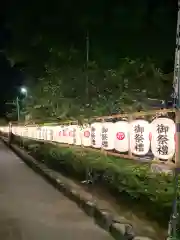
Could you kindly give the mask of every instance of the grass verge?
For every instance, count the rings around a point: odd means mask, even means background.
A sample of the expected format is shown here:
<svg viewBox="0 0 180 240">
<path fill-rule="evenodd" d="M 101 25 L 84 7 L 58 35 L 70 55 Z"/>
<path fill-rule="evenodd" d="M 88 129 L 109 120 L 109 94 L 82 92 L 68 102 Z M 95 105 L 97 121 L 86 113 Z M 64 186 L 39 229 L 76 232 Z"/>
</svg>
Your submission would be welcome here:
<svg viewBox="0 0 180 240">
<path fill-rule="evenodd" d="M 43 162 L 50 168 L 60 172 L 65 175 L 80 181 L 87 179 L 88 173 L 91 172 L 91 176 L 94 184 L 101 185 L 117 198 L 122 200 L 129 206 L 137 205 L 145 213 L 148 218 L 157 222 L 163 227 L 167 227 L 171 212 L 172 206 L 172 201 L 174 192 L 173 185 L 173 180 L 172 176 L 168 176 L 161 174 L 156 175 L 151 172 L 148 164 L 141 164 L 134 162 L 131 160 L 127 160 L 112 156 L 106 156 L 100 152 L 94 152 L 81 148 L 60 147 L 49 143 L 44 143 L 33 140 L 18 138 L 20 137 L 14 137 L 14 143 L 22 146 L 34 157 L 39 161 Z"/>
</svg>

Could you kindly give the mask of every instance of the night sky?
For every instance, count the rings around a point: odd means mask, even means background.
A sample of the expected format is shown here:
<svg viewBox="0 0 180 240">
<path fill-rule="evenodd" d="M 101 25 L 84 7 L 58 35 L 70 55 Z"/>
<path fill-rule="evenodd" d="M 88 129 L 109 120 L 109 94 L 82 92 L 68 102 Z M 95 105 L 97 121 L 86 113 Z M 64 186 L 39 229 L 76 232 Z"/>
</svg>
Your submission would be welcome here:
<svg viewBox="0 0 180 240">
<path fill-rule="evenodd" d="M 9 42 L 13 42 L 15 38 L 7 27 L 7 24 L 15 18 L 19 17 L 23 24 L 24 15 L 23 14 L 25 5 L 31 5 L 28 24 L 35 28 L 35 26 L 42 14 L 47 23 L 43 27 L 49 26 L 54 29 L 52 37 L 57 38 L 61 45 L 65 42 L 73 43 L 80 48 L 84 47 L 84 35 L 85 31 L 79 24 L 79 16 L 83 15 L 84 19 L 90 19 L 89 27 L 93 41 L 97 43 L 92 51 L 97 60 L 100 54 L 100 59 L 104 59 L 103 54 L 114 60 L 114 62 L 119 58 L 127 55 L 131 57 L 143 57 L 153 52 L 157 53 L 155 57 L 161 64 L 161 66 L 165 72 L 171 72 L 173 68 L 176 22 L 177 9 L 175 0 L 140 0 L 136 1 L 132 0 L 120 1 L 92 1 L 88 2 L 67 0 L 65 1 L 47 1 L 48 3 L 41 1 L 33 1 L 28 2 L 19 0 L 15 1 L 8 0 L 4 6 L 0 8 L 0 47 L 1 51 L 0 56 L 0 77 L 1 81 L 0 96 L 0 115 L 3 116 L 6 111 L 5 101 L 12 101 L 18 93 L 18 88 L 23 82 L 23 75 L 18 67 L 11 68 L 10 63 L 3 52 Z M 135 12 L 142 11 L 143 6 L 147 7 L 144 15 L 143 15 L 144 29 L 138 32 L 131 27 L 134 23 L 135 16 Z M 60 24 L 52 25 L 51 20 L 51 16 L 58 16 Z M 130 26 L 128 31 L 127 32 L 124 26 Z M 48 4 L 52 4 L 51 9 Z M 27 24 L 27 18 L 24 23 Z M 103 45 L 102 49 L 99 48 Z M 58 9 L 56 5 L 58 3 Z"/>
</svg>

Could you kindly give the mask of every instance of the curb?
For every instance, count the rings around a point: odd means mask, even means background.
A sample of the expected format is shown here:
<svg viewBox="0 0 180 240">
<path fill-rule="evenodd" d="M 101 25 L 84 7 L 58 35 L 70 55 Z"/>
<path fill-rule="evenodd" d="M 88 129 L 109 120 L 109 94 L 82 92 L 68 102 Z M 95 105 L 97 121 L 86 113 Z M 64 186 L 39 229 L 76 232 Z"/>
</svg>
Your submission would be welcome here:
<svg viewBox="0 0 180 240">
<path fill-rule="evenodd" d="M 30 167 L 36 172 L 42 175 L 49 182 L 62 193 L 71 200 L 75 202 L 87 215 L 94 219 L 95 223 L 108 232 L 109 232 L 112 237 L 116 240 L 154 240 L 143 236 L 135 236 L 132 225 L 123 221 L 120 217 L 113 216 L 107 209 L 102 209 L 97 206 L 94 202 L 84 198 L 77 191 L 73 189 L 66 183 L 65 183 L 60 179 L 56 177 L 52 170 L 48 169 L 43 163 L 40 163 L 31 156 L 25 151 L 13 144 L 9 145 L 7 141 L 3 138 L 0 139 L 14 152 Z"/>
</svg>

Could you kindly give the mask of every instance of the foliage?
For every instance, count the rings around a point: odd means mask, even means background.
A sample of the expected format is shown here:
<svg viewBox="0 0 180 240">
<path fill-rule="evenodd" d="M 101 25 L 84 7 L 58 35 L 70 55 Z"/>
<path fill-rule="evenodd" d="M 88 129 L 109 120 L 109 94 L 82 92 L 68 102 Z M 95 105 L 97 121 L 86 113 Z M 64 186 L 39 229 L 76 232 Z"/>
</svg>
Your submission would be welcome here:
<svg viewBox="0 0 180 240">
<path fill-rule="evenodd" d="M 106 156 L 99 152 L 91 152 L 86 149 L 63 147 L 55 146 L 51 144 L 46 144 L 32 140 L 23 139 L 23 146 L 37 159 L 44 162 L 47 166 L 79 180 L 84 180 L 87 176 L 87 170 L 91 170 L 93 175 L 98 176 L 95 183 L 101 184 L 114 194 L 122 199 L 126 199 L 126 203 L 133 205 L 140 204 L 144 212 L 147 213 L 147 216 L 165 226 L 167 226 L 171 211 L 171 207 L 173 196 L 173 181 L 171 176 L 166 176 L 162 174 L 156 175 L 150 172 L 148 164 L 138 164 L 127 159 L 121 159 L 116 157 Z M 16 142 L 18 145 L 21 140 L 17 136 Z"/>
<path fill-rule="evenodd" d="M 96 115 L 108 115 L 121 112 L 129 112 L 142 109 L 145 110 L 150 108 L 146 100 L 148 97 L 165 99 L 170 94 L 171 86 L 171 79 L 165 78 L 162 72 L 149 60 L 143 62 L 138 59 L 134 61 L 127 59 L 122 59 L 120 63 L 120 67 L 116 69 L 110 69 L 108 70 L 99 68 L 94 62 L 86 72 L 84 68 L 75 66 L 68 66 L 53 68 L 48 68 L 46 65 L 46 75 L 38 80 L 35 84 L 28 87 L 29 95 L 25 102 L 27 111 L 31 114 L 33 119 L 41 118 L 45 119 L 49 118 L 53 119 L 74 119 L 93 116 Z M 154 85 L 158 86 L 154 89 Z"/>
</svg>

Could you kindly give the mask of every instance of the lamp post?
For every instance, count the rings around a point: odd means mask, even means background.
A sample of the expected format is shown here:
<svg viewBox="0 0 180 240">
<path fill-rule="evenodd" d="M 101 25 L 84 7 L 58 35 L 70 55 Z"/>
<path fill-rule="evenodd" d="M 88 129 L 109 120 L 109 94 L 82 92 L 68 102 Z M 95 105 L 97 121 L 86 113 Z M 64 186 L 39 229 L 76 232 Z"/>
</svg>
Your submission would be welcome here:
<svg viewBox="0 0 180 240">
<path fill-rule="evenodd" d="M 18 96 L 16 98 L 16 103 L 17 115 L 17 119 L 19 122 L 20 118 L 20 103 L 19 105 L 20 100 Z M 26 96 L 27 96 L 27 89 L 25 87 L 21 87 L 20 90 L 20 92 Z"/>
<path fill-rule="evenodd" d="M 19 122 L 20 118 L 20 110 L 19 101 L 19 97 L 17 95 L 16 101 L 17 115 L 17 119 Z"/>
</svg>

